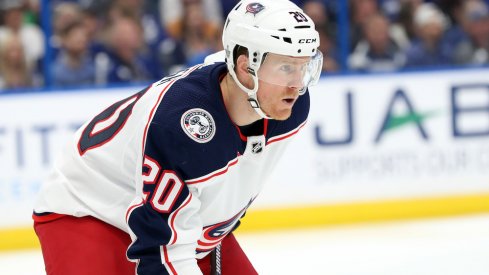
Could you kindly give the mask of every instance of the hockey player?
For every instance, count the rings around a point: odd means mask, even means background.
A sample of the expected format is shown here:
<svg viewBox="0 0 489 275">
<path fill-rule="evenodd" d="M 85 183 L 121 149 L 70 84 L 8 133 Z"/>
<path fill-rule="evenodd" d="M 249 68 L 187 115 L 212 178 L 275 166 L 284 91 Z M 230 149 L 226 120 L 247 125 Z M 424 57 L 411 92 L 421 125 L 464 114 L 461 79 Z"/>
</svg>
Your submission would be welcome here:
<svg viewBox="0 0 489 275">
<path fill-rule="evenodd" d="M 127 98 L 120 100 L 98 114 L 80 128 L 55 163 L 53 171 L 44 183 L 34 210 L 34 227 L 39 237 L 48 274 L 212 274 L 256 274 L 255 270 L 233 236 L 232 231 L 258 194 L 289 140 L 305 125 L 309 109 L 309 96 L 307 87 L 317 82 L 322 66 L 322 54 L 318 51 L 319 39 L 313 21 L 294 4 L 285 0 L 245 0 L 238 3 L 228 16 L 223 29 L 223 44 L 225 51 L 225 62 L 198 65 L 163 79 Z"/>
</svg>

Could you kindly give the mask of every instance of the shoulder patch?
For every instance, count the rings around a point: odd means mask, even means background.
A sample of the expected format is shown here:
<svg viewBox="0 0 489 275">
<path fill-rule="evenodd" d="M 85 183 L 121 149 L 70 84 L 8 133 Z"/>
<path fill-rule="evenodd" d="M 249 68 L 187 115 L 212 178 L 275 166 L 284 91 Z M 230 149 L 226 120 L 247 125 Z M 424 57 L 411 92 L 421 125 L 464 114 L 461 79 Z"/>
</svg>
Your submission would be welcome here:
<svg viewBox="0 0 489 275">
<path fill-rule="evenodd" d="M 198 108 L 187 110 L 182 116 L 181 119 L 181 125 L 184 131 L 189 137 L 197 142 L 201 143 L 205 143 L 210 141 L 213 137 L 216 131 L 215 123 L 213 117 L 205 110 Z"/>
</svg>

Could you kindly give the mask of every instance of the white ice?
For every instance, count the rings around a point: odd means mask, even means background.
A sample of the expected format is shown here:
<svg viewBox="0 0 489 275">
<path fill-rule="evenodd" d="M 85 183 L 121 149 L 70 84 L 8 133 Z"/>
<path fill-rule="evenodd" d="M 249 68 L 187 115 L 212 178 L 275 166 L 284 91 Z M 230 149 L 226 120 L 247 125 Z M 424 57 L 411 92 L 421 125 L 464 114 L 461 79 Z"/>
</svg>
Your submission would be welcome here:
<svg viewBox="0 0 489 275">
<path fill-rule="evenodd" d="M 461 217 L 371 224 L 350 226 L 339 226 L 305 230 L 282 231 L 253 234 L 237 233 L 238 239 L 259 273 L 267 275 L 286 274 L 383 275 L 456 275 L 463 274 L 478 275 L 489 274 L 489 214 Z M 0 274 L 29 275 L 45 274 L 41 253 L 39 250 L 0 253 Z"/>
</svg>

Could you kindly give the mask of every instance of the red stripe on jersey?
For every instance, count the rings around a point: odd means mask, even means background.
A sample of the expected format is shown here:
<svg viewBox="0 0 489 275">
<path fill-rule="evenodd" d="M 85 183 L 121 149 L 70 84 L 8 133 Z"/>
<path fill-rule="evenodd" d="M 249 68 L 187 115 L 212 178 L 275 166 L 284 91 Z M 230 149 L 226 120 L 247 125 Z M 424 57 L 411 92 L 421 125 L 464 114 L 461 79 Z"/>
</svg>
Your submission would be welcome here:
<svg viewBox="0 0 489 275">
<path fill-rule="evenodd" d="M 242 141 L 247 142 L 247 137 L 242 134 L 240 129 L 238 125 L 234 124 L 234 125 L 236 128 L 238 132 L 239 136 Z M 266 136 L 268 128 L 268 119 L 264 119 L 264 124 L 263 135 Z"/>
<path fill-rule="evenodd" d="M 50 214 L 42 215 L 37 215 L 34 213 L 33 215 L 32 213 L 32 218 L 35 222 L 42 223 L 52 221 L 63 217 L 67 215 L 63 214 L 51 213 Z"/>
<path fill-rule="evenodd" d="M 267 145 L 268 145 L 277 141 L 278 141 L 291 137 L 291 136 L 296 134 L 304 125 L 305 127 L 305 125 L 307 121 L 305 121 L 297 128 L 288 133 L 281 135 L 275 137 L 270 139 L 266 144 Z"/>
<path fill-rule="evenodd" d="M 144 203 L 144 199 L 143 201 L 137 204 L 131 206 L 126 212 L 126 223 L 128 223 L 128 218 L 130 214 L 134 209 L 143 205 Z"/>
<path fill-rule="evenodd" d="M 144 172 L 142 173 L 143 177 L 143 184 L 155 184 L 158 177 L 159 172 L 161 171 L 161 167 L 158 162 L 154 159 L 148 156 L 149 155 L 144 155 L 143 163 L 143 167 L 147 167 L 148 169 L 148 170 L 145 174 Z M 156 166 L 157 170 L 156 174 L 153 179 L 151 179 L 150 181 L 146 181 L 145 182 L 144 177 L 149 177 L 151 174 L 153 168 L 150 164 L 146 164 L 145 162 L 146 159 L 150 162 Z"/>
<path fill-rule="evenodd" d="M 239 135 L 240 139 L 245 142 L 247 141 L 247 137 L 242 134 L 240 129 L 239 126 L 233 123 L 237 130 Z"/>
<path fill-rule="evenodd" d="M 177 275 L 177 273 L 175 269 L 169 260 L 168 255 L 168 254 L 166 246 L 162 246 L 162 251 L 164 255 L 164 261 L 168 266 L 171 270 L 172 273 L 176 275 Z"/>
<path fill-rule="evenodd" d="M 154 112 L 159 104 L 163 95 L 165 94 L 168 89 L 176 80 L 172 80 L 167 86 L 166 85 L 160 93 L 158 100 L 153 107 L 150 113 L 148 122 L 146 124 L 143 136 L 142 147 L 143 149 L 142 152 L 144 158 L 144 152 L 145 144 L 147 133 L 149 126 L 150 122 L 152 119 Z"/>
<path fill-rule="evenodd" d="M 136 94 L 131 97 L 125 102 L 116 109 L 111 115 L 106 118 L 101 120 L 94 124 L 92 131 L 89 133 L 89 137 L 92 137 L 103 131 L 107 129 L 113 125 L 113 123 L 107 125 L 102 127 L 102 128 L 95 130 L 97 126 L 102 124 L 105 123 L 111 119 L 113 119 L 115 114 L 119 112 L 119 114 L 131 104 L 138 100 L 138 98 L 139 94 Z M 122 126 L 119 128 L 121 129 L 123 128 L 125 123 L 130 115 L 128 115 Z M 152 88 L 150 87 L 149 86 L 148 90 Z M 112 135 L 116 137 L 116 134 Z M 106 143 L 111 140 L 107 140 L 109 141 L 103 143 Z M 107 109 L 110 108 L 109 106 Z"/>
<path fill-rule="evenodd" d="M 236 159 L 230 161 L 226 166 L 226 167 L 220 169 L 212 173 L 202 177 L 195 179 L 191 179 L 186 181 L 187 184 L 195 184 L 199 183 L 204 182 L 212 178 L 223 174 L 227 172 L 230 167 L 234 165 L 238 162 L 238 158 L 234 158 Z"/>
<path fill-rule="evenodd" d="M 268 119 L 264 119 L 264 131 L 263 135 L 266 136 L 268 129 L 268 124 L 269 120 Z"/>
<path fill-rule="evenodd" d="M 170 219 L 170 226 L 173 233 L 172 236 L 174 236 L 173 239 L 169 244 L 170 245 L 174 244 L 176 242 L 178 235 L 176 230 L 174 224 L 175 219 L 179 211 L 185 207 L 187 205 L 188 205 L 192 198 L 192 194 L 190 193 L 189 197 L 186 200 L 178 209 L 171 214 Z"/>
</svg>

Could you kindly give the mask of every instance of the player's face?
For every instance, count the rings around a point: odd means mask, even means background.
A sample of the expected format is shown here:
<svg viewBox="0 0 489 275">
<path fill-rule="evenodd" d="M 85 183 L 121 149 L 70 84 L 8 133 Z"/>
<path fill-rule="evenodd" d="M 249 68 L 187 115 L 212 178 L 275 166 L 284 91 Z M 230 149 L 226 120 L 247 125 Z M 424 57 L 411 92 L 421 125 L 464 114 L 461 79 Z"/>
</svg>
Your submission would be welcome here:
<svg viewBox="0 0 489 275">
<path fill-rule="evenodd" d="M 311 57 L 294 57 L 272 54 L 268 54 L 265 61 L 261 66 L 258 74 L 259 84 L 258 100 L 263 111 L 270 117 L 277 120 L 284 120 L 290 117 L 293 107 L 299 96 L 299 90 L 304 87 L 304 75 Z"/>
<path fill-rule="evenodd" d="M 260 103 L 261 109 L 270 117 L 277 120 L 285 120 L 289 118 L 291 114 L 293 106 L 297 100 L 299 96 L 299 87 L 287 87 L 266 83 L 268 82 L 259 81 L 259 91 L 257 95 Z"/>
</svg>

